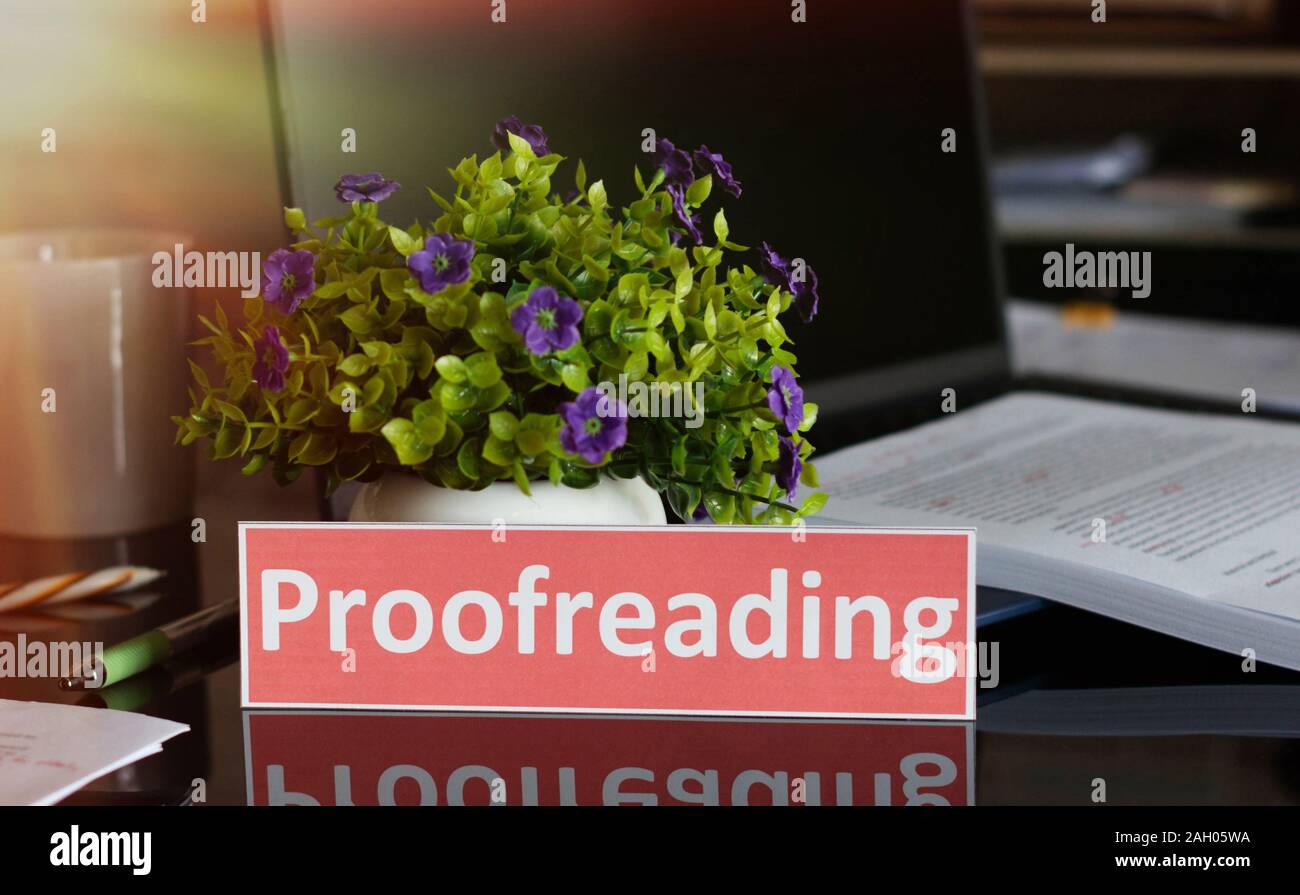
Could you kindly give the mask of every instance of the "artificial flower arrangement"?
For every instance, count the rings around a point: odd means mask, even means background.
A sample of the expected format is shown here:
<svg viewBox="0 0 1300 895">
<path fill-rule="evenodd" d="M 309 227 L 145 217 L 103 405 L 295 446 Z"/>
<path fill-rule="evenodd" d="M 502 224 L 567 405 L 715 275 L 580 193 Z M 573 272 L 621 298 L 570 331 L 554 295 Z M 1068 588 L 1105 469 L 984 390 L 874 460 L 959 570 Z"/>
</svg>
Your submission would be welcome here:
<svg viewBox="0 0 1300 895">
<path fill-rule="evenodd" d="M 681 518 L 729 523 L 787 523 L 821 509 L 826 496 L 818 492 L 795 504 L 800 484 L 817 487 L 806 433 L 816 420 L 816 405 L 803 400 L 781 316 L 794 306 L 807 321 L 817 313 L 817 279 L 811 268 L 762 245 L 759 270 L 725 261 L 748 248 L 731 242 L 723 209 L 712 215 L 712 244 L 703 236 L 700 209 L 718 186 L 737 199 L 742 189 L 725 158 L 703 146 L 692 154 L 661 138 L 655 142 L 649 181 L 635 169 L 637 197 L 624 208 L 611 205 L 602 180 L 589 184 L 581 161 L 576 165 L 575 190 L 561 198 L 551 182 L 564 157 L 551 152 L 543 129 L 511 117 L 496 125 L 491 157 L 468 156 L 449 172 L 456 186 L 449 198 L 429 191 L 442 212 L 429 226 L 391 227 L 378 218 L 378 205 L 400 187 L 376 173 L 344 176 L 335 189 L 348 212 L 307 224 L 300 209 L 285 209 L 285 221 L 302 239 L 264 261 L 261 296 L 245 300 L 243 325 L 233 328 L 219 306 L 204 339 L 224 367 L 223 382 L 213 384 L 195 363 L 189 415 L 175 418 L 180 444 L 206 441 L 210 459 L 242 458 L 246 475 L 269 467 L 278 483 L 289 484 L 307 467 L 323 467 L 331 492 L 341 482 L 407 471 L 443 488 L 478 489 L 511 478 L 527 493 L 541 480 L 581 489 L 603 476 L 643 477 Z M 621 379 L 670 390 L 691 404 L 695 419 L 647 414 L 606 386 Z"/>
</svg>

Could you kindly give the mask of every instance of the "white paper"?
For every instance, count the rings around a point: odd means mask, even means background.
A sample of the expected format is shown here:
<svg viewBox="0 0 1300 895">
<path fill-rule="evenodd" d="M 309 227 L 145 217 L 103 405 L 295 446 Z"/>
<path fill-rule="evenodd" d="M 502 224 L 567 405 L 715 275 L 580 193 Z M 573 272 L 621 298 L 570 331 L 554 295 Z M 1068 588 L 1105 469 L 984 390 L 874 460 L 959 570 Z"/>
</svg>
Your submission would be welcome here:
<svg viewBox="0 0 1300 895">
<path fill-rule="evenodd" d="M 1199 597 L 1300 620 L 1300 426 L 1261 420 L 1155 410 L 1035 393 L 1010 395 L 899 434 L 841 451 L 816 462 L 820 479 L 830 498 L 821 519 L 890 526 L 976 526 L 979 545 L 1006 547 L 1117 573 Z M 1104 520 L 1104 541 L 1095 540 L 1096 520 Z"/>
<path fill-rule="evenodd" d="M 187 725 L 134 713 L 83 706 L 0 700 L 0 805 L 52 805 L 97 778 L 161 750 L 162 742 L 190 729 Z"/>
<path fill-rule="evenodd" d="M 1236 404 L 1241 402 L 1243 388 L 1254 388 L 1259 407 L 1284 411 L 1300 409 L 1300 332 L 1262 326 L 1168 318 L 1120 310 L 1110 325 L 1099 327 L 1067 326 L 1058 308 L 1023 302 L 1011 302 L 1007 311 L 1017 372 L 1041 373 L 1163 391 Z"/>
</svg>

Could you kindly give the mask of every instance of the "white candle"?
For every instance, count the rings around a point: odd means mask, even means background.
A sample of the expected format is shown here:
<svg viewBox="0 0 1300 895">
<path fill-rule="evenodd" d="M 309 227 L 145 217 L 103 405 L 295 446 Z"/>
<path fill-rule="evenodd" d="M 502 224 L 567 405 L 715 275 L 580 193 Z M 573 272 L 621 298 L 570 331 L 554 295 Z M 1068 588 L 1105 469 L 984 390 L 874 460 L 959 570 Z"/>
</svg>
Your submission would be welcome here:
<svg viewBox="0 0 1300 895">
<path fill-rule="evenodd" d="M 106 230 L 71 230 L 0 236 L 0 374 L 5 404 L 0 433 L 0 533 L 30 537 L 87 537 L 139 531 L 187 518 L 191 508 L 195 452 L 176 446 L 170 415 L 186 413 L 189 375 L 186 360 L 192 314 L 186 288 L 156 288 L 151 281 L 153 253 L 187 240 L 172 234 Z"/>
</svg>

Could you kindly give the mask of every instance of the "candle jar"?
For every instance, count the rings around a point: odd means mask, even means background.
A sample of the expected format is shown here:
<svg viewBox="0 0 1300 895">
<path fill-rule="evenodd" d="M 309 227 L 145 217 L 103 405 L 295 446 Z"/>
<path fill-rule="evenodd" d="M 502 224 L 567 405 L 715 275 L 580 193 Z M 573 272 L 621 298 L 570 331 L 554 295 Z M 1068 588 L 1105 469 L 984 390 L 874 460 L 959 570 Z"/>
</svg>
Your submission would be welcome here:
<svg viewBox="0 0 1300 895">
<path fill-rule="evenodd" d="M 137 231 L 85 229 L 0 235 L 0 377 L 7 406 L 0 430 L 0 533 L 35 538 L 91 537 L 147 530 L 187 517 L 192 507 L 194 453 L 174 446 L 175 428 L 169 417 L 187 409 L 187 348 L 192 317 L 187 289 L 153 285 L 153 256 L 187 240 L 181 235 Z"/>
</svg>

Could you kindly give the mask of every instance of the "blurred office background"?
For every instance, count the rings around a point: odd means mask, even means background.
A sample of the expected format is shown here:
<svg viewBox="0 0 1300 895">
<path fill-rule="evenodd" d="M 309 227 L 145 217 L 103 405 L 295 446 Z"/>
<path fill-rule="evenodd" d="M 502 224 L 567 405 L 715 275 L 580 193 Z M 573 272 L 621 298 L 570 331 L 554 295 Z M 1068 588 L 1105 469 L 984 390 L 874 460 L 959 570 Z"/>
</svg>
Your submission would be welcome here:
<svg viewBox="0 0 1300 895">
<path fill-rule="evenodd" d="M 1261 407 L 1291 413 L 1300 408 L 1300 306 L 1295 299 L 1300 273 L 1300 118 L 1300 4 L 1278 0 L 1115 0 L 1106 4 L 1106 22 L 1093 22 L 1093 3 L 1080 0 L 976 0 L 986 101 L 995 161 L 993 175 L 1005 277 L 1014 354 L 1020 372 L 1065 376 L 1239 402 L 1244 388 L 1256 389 Z M 1151 293 L 1140 299 L 1124 288 L 1045 288 L 1044 254 L 1070 243 L 1078 250 L 1152 252 Z"/>
<path fill-rule="evenodd" d="M 1300 274 L 1300 117 L 1300 5 L 1279 0 L 1110 0 L 1105 24 L 1092 23 L 1089 0 L 975 0 L 993 149 L 1008 293 L 1051 302 L 1090 297 L 1163 314 L 1300 326 L 1300 306 L 1292 299 Z M 279 195 L 255 0 L 210 0 L 203 25 L 191 22 L 191 3 L 178 0 L 87 3 L 76 0 L 0 0 L 0 67 L 9 86 L 0 133 L 0 231 L 105 224 L 191 230 L 208 246 L 267 250 L 280 242 Z M 1042 253 L 1069 240 L 1081 248 L 1160 249 L 1155 290 L 1144 300 L 1107 292 L 1047 291 L 1042 284 Z M 40 153 L 41 131 L 57 128 L 58 153 Z M 379 48 L 390 35 L 377 25 L 374 33 L 350 37 Z M 1255 130 L 1256 152 L 1242 152 L 1244 128 Z M 329 15 L 321 15 L 316 27 L 329 39 Z M 378 23 L 392 0 L 373 4 Z"/>
<path fill-rule="evenodd" d="M 1093 298 L 1153 313 L 1300 326 L 1295 290 L 1300 278 L 1300 215 L 1296 180 L 1300 170 L 1300 5 L 1274 0 L 1113 0 L 1105 24 L 1091 22 L 1090 3 L 1077 0 L 977 0 L 991 134 L 999 164 L 996 179 L 1009 294 L 1052 301 Z M 1114 290 L 1046 290 L 1042 283 L 1042 253 L 1067 241 L 1082 249 L 1155 250 L 1155 287 L 1149 298 L 1135 299 Z M 1243 129 L 1255 132 L 1255 152 L 1243 152 Z"/>
</svg>

